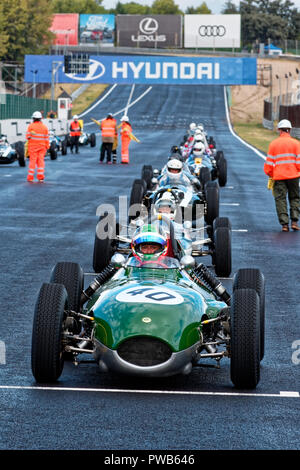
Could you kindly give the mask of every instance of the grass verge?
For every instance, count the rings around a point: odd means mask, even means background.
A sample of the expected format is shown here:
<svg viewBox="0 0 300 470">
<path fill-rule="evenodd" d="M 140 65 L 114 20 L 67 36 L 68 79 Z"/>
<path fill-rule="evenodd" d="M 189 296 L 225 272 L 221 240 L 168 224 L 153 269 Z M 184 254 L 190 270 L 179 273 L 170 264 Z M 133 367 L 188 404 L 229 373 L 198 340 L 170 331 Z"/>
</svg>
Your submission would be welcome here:
<svg viewBox="0 0 300 470">
<path fill-rule="evenodd" d="M 109 85 L 103 84 L 93 84 L 88 87 L 78 98 L 73 101 L 72 112 L 73 116 L 75 114 L 80 114 L 88 108 L 104 91 L 108 86 Z M 98 115 L 94 117 L 97 119 Z M 105 112 L 107 111 L 106 109 Z"/>
<path fill-rule="evenodd" d="M 250 122 L 248 123 L 238 122 L 233 123 L 233 128 L 236 134 L 240 136 L 244 140 L 259 150 L 263 152 L 267 153 L 270 142 L 275 139 L 278 135 L 277 131 L 272 131 L 265 128 L 260 123 Z"/>
</svg>

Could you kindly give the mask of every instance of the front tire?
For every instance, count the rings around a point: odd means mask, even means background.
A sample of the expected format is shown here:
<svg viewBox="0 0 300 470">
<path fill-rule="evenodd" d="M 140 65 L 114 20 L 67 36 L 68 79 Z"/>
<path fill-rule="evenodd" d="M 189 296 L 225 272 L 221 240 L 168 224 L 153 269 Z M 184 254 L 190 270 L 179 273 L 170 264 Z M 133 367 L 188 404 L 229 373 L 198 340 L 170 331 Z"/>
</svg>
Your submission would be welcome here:
<svg viewBox="0 0 300 470">
<path fill-rule="evenodd" d="M 62 340 L 64 313 L 68 306 L 68 299 L 66 290 L 64 286 L 60 284 L 56 284 L 44 283 L 41 288 L 38 297 L 35 308 L 32 337 L 32 345 L 31 362 L 33 374 L 37 382 L 45 383 L 46 382 L 55 382 L 60 376 L 63 370 L 64 362 L 63 345 Z"/>
<path fill-rule="evenodd" d="M 236 388 L 243 389 L 254 389 L 257 385 L 260 379 L 260 329 L 259 298 L 257 292 L 253 289 L 237 289 L 233 292 L 231 308 L 231 362 L 230 366 L 231 372 L 231 379 Z"/>
<path fill-rule="evenodd" d="M 70 262 L 58 262 L 53 269 L 51 274 L 50 283 L 62 284 L 66 289 L 68 296 L 69 309 L 76 312 L 80 312 L 80 304 L 81 294 L 83 290 L 84 286 L 84 274 L 82 269 L 80 265 L 76 263 Z"/>
<path fill-rule="evenodd" d="M 209 182 L 206 184 L 205 191 L 206 200 L 207 208 L 207 212 L 205 218 L 206 221 L 208 225 L 212 225 L 215 218 L 219 217 L 219 187 L 217 183 L 213 182 Z"/>
<path fill-rule="evenodd" d="M 224 277 L 229 277 L 232 269 L 231 241 L 231 230 L 227 227 L 218 227 L 214 232 L 213 238 L 215 246 L 214 257 L 215 271 L 217 276 Z"/>
</svg>

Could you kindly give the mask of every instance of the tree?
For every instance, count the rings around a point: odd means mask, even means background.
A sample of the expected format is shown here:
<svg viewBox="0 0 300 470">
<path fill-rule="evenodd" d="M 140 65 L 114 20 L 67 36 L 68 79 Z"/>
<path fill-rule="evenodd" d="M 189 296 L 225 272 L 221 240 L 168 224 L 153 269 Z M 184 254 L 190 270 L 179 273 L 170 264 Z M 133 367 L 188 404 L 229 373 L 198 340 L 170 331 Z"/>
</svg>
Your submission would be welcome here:
<svg viewBox="0 0 300 470">
<path fill-rule="evenodd" d="M 235 3 L 234 4 L 231 0 L 227 0 L 223 6 L 221 12 L 221 14 L 238 14 L 239 12 L 238 8 Z"/>
<path fill-rule="evenodd" d="M 155 0 L 152 5 L 151 8 L 151 13 L 154 14 L 182 14 L 182 13 L 179 8 L 174 2 L 174 0 Z"/>
<path fill-rule="evenodd" d="M 187 14 L 211 14 L 212 12 L 208 7 L 206 3 L 204 2 L 198 7 L 187 7 L 186 11 L 184 12 Z"/>
<path fill-rule="evenodd" d="M 244 45 L 249 44 L 255 41 L 266 43 L 269 40 L 295 39 L 299 36 L 300 28 L 300 15 L 290 0 L 241 0 L 240 5 L 242 37 Z"/>
<path fill-rule="evenodd" d="M 51 2 L 53 9 L 54 13 L 68 13 L 89 14 L 102 14 L 106 12 L 105 8 L 101 6 L 102 0 L 52 0 Z"/>
<path fill-rule="evenodd" d="M 125 4 L 121 4 L 119 1 L 117 5 L 114 13 L 118 14 L 145 15 L 150 13 L 151 9 L 149 6 L 147 6 L 141 5 L 135 2 L 130 2 Z"/>
<path fill-rule="evenodd" d="M 9 39 L 8 35 L 5 30 L 5 26 L 4 9 L 3 3 L 0 3 L 0 60 L 5 57 L 5 56 L 8 50 L 8 39 Z"/>
</svg>

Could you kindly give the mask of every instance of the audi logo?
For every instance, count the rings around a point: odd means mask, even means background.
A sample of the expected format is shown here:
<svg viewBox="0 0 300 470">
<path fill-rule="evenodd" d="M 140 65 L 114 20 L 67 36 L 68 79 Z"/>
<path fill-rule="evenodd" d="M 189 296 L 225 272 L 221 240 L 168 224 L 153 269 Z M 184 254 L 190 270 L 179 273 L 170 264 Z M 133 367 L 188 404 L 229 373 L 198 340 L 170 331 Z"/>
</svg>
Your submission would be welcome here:
<svg viewBox="0 0 300 470">
<path fill-rule="evenodd" d="M 139 27 L 140 31 L 144 34 L 152 34 L 156 32 L 158 30 L 159 26 L 158 22 L 156 19 L 152 18 L 143 18 L 139 24 Z"/>
<path fill-rule="evenodd" d="M 222 37 L 226 34 L 226 30 L 225 26 L 221 25 L 201 25 L 198 30 L 200 36 L 203 37 Z"/>
</svg>

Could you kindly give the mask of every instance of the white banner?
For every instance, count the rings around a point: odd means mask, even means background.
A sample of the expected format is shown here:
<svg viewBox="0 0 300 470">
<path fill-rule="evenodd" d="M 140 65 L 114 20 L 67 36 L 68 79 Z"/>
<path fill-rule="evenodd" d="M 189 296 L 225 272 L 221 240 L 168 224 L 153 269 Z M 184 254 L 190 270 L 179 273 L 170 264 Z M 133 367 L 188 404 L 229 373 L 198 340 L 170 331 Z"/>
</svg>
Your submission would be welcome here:
<svg viewBox="0 0 300 470">
<path fill-rule="evenodd" d="M 240 48 L 240 43 L 241 19 L 241 15 L 237 14 L 231 15 L 210 15 L 184 15 L 184 48 Z"/>
</svg>

